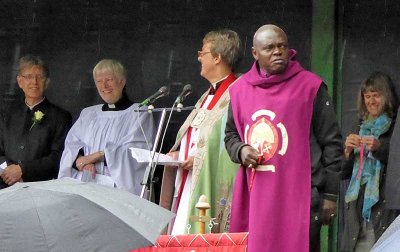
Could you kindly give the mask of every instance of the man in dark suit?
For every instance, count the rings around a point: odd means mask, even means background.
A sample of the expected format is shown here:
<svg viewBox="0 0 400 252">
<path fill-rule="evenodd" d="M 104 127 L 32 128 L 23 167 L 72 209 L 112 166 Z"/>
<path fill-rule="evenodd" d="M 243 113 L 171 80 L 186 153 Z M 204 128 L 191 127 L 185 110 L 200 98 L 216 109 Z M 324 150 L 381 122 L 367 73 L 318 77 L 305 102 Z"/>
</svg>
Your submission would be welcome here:
<svg viewBox="0 0 400 252">
<path fill-rule="evenodd" d="M 64 146 L 65 137 L 71 125 L 72 121 L 71 115 L 66 111 L 53 104 L 44 96 L 44 92 L 50 82 L 48 66 L 38 57 L 34 56 L 26 56 L 20 59 L 17 80 L 18 85 L 22 90 L 25 96 L 25 101 L 17 100 L 8 110 L 3 112 L 0 122 L 0 168 L 0 189 L 12 185 L 17 182 L 27 182 L 34 181 L 49 180 L 57 177 L 60 159 Z"/>
</svg>

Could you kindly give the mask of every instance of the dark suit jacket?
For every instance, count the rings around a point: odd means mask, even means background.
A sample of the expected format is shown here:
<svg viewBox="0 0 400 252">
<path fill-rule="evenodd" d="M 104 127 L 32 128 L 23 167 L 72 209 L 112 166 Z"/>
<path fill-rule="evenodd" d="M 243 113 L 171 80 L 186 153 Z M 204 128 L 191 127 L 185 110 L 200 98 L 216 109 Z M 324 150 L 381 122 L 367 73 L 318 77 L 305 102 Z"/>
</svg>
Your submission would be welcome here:
<svg viewBox="0 0 400 252">
<path fill-rule="evenodd" d="M 34 107 L 32 111 L 25 105 L 24 101 L 16 101 L 8 110 L 3 112 L 0 122 L 0 164 L 6 161 L 7 165 L 14 164 L 19 164 L 22 169 L 22 178 L 24 182 L 49 180 L 57 177 L 61 155 L 64 147 L 64 141 L 72 122 L 71 115 L 66 111 L 52 104 L 46 99 L 42 102 Z M 32 128 L 34 112 L 39 111 L 45 114 L 41 121 Z"/>
</svg>

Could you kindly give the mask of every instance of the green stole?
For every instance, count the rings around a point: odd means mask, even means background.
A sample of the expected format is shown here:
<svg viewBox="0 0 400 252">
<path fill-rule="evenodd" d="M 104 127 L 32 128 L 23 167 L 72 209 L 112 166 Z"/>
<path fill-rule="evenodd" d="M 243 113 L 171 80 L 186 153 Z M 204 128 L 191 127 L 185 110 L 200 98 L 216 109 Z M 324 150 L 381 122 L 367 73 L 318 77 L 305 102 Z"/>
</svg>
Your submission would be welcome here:
<svg viewBox="0 0 400 252">
<path fill-rule="evenodd" d="M 199 135 L 197 150 L 194 157 L 192 176 L 192 185 L 190 191 L 189 216 L 198 215 L 198 211 L 195 206 L 200 196 L 204 194 L 207 198 L 212 208 L 207 211 L 206 215 L 217 219 L 213 222 L 218 223 L 213 229 L 213 232 L 224 232 L 229 230 L 229 221 L 233 184 L 239 165 L 232 162 L 224 146 L 225 127 L 230 98 L 228 88 L 221 96 L 215 105 L 213 109 L 208 111 L 201 125 Z M 173 190 L 176 172 L 173 168 L 165 168 L 164 173 L 160 203 L 160 205 L 169 209 L 172 202 Z M 178 133 L 176 141 L 171 151 L 175 151 L 179 146 L 182 138 L 188 130 L 200 109 L 201 105 L 208 96 L 209 90 L 206 91 L 196 104 L 194 109 L 185 121 Z M 198 224 L 187 220 L 187 224 L 191 224 L 190 233 L 199 233 Z"/>
</svg>

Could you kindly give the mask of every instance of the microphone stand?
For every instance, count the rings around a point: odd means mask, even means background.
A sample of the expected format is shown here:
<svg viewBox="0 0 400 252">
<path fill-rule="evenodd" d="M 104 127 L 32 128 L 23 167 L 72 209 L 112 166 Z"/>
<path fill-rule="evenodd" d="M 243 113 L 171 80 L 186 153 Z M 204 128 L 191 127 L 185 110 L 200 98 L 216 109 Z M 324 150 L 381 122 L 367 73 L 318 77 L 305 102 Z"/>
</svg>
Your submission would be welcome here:
<svg viewBox="0 0 400 252">
<path fill-rule="evenodd" d="M 154 142 L 153 148 L 151 152 L 151 159 L 145 171 L 143 179 L 141 183 L 142 185 L 141 198 L 152 199 L 152 195 L 153 185 L 155 181 L 153 179 L 156 166 L 158 162 L 154 162 L 157 146 L 158 146 L 163 128 L 167 110 L 170 113 L 169 120 L 173 111 L 192 110 L 196 107 L 192 106 L 181 108 L 175 107 L 176 103 L 175 102 L 171 108 L 159 108 L 148 110 L 150 109 L 140 109 L 137 111 L 145 111 L 151 113 L 154 111 L 158 112 L 160 111 L 162 112 L 155 139 Z M 170 121 L 168 120 L 164 130 L 164 134 L 163 139 L 166 132 Z M 162 147 L 160 146 L 160 152 Z M 146 194 L 144 193 L 149 192 Z"/>
<path fill-rule="evenodd" d="M 151 159 L 145 171 L 143 179 L 141 184 L 143 185 L 140 197 L 143 198 L 145 197 L 145 192 L 147 187 L 150 194 L 151 194 L 152 188 L 152 186 L 151 186 L 154 182 L 152 176 L 150 178 L 150 172 L 152 175 L 152 171 L 155 167 L 154 163 L 154 159 L 156 151 L 158 145 L 166 115 L 166 110 L 165 107 L 162 111 L 161 118 L 158 127 L 155 140 L 154 142 L 153 149 L 151 153 Z M 147 194 L 148 198 L 146 199 L 151 199 L 151 195 L 148 195 Z"/>
<path fill-rule="evenodd" d="M 133 110 L 136 112 L 146 112 L 150 113 L 155 112 L 163 112 L 161 111 L 166 110 L 166 112 L 175 111 L 179 112 L 184 111 L 191 110 L 195 109 L 195 106 L 179 107 L 179 103 L 177 107 L 169 108 L 156 108 L 148 106 L 148 108 L 142 108 Z"/>
</svg>

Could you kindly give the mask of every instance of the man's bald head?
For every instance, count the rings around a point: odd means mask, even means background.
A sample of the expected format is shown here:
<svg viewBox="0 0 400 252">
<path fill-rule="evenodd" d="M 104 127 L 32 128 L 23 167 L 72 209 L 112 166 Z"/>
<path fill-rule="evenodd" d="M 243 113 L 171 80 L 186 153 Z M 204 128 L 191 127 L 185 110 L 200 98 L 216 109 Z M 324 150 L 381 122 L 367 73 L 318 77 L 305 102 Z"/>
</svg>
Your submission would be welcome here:
<svg viewBox="0 0 400 252">
<path fill-rule="evenodd" d="M 286 35 L 284 31 L 277 26 L 271 24 L 260 26 L 256 32 L 253 39 L 253 45 L 252 52 L 253 56 L 258 62 L 259 66 L 269 74 L 279 74 L 283 73 L 286 69 L 288 65 L 289 59 L 288 40 Z"/>
<path fill-rule="evenodd" d="M 286 41 L 287 44 L 288 42 L 288 41 L 286 33 L 279 27 L 275 25 L 271 24 L 267 24 L 260 27 L 255 33 L 253 39 L 253 46 L 257 45 L 255 44 L 262 42 L 259 40 L 261 40 L 265 37 L 265 33 L 269 33 L 273 32 L 278 34 L 283 37 Z"/>
</svg>

